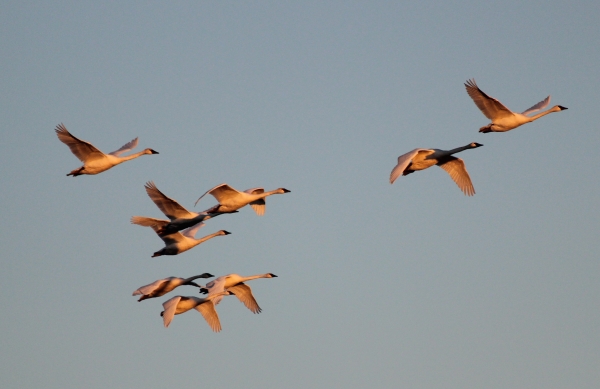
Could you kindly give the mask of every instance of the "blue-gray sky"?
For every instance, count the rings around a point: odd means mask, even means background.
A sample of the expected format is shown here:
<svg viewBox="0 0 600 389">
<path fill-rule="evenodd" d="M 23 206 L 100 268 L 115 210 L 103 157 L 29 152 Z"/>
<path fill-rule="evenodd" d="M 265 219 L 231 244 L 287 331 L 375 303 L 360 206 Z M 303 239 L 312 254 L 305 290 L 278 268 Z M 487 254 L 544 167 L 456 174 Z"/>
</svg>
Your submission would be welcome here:
<svg viewBox="0 0 600 389">
<path fill-rule="evenodd" d="M 597 388 L 600 381 L 600 277 L 599 126 L 597 121 L 600 6 L 595 2 L 422 2 L 406 5 L 393 2 L 136 2 L 101 4 L 90 2 L 11 2 L 3 3 L 0 19 L 2 141 L 0 145 L 2 284 L 0 384 L 3 388 L 156 388 L 188 386 L 266 388 Z M 163 217 L 142 188 L 148 179 L 185 207 L 202 210 L 215 203 L 211 196 L 192 206 L 204 191 L 224 181 L 238 189 L 287 187 L 292 193 L 268 198 L 265 217 L 257 217 L 249 208 L 211 220 L 198 237 L 223 229 L 233 232 L 175 257 L 149 258 L 164 244 L 151 230 L 129 224 L 131 215 Z M 179 315 L 166 330 L 159 315 L 167 296 L 139 303 L 130 295 L 137 287 L 167 276 L 186 277 L 204 272 L 252 274 L 272 272 L 280 277 L 250 283 L 263 312 L 255 316 L 231 296 L 217 306 L 224 331 L 215 335 L 196 311 Z M 408 176 L 390 185 L 388 176 L 399 155 L 418 147 L 450 149 L 475 141 L 486 146 L 461 153 L 478 194 L 466 198 L 442 169 L 434 168 Z M 552 103 L 570 108 L 504 134 L 478 134 L 478 128 L 489 123 L 466 94 L 463 83 L 474 76 L 482 90 L 519 112 L 552 94 Z M 81 164 L 53 133 L 61 121 L 76 136 L 109 153 L 138 135 L 141 149 L 149 146 L 161 154 L 139 158 L 96 176 L 64 177 Z M 175 294 L 197 295 L 195 288 L 181 287 Z"/>
</svg>

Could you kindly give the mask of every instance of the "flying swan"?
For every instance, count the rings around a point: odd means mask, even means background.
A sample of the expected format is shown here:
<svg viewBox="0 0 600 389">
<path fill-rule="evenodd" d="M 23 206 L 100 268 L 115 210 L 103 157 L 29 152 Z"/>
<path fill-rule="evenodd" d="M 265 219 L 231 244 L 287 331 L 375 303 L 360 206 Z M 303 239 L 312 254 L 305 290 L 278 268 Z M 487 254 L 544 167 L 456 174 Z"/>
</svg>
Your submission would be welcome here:
<svg viewBox="0 0 600 389">
<path fill-rule="evenodd" d="M 199 278 L 210 278 L 215 276 L 209 273 L 204 273 L 185 279 L 177 277 L 169 277 L 158 280 L 152 283 L 139 288 L 133 292 L 132 296 L 143 295 L 139 298 L 138 302 L 148 299 L 162 296 L 170 292 L 181 285 L 191 285 L 201 288 L 203 287 L 192 281 Z"/>
<path fill-rule="evenodd" d="M 533 121 L 553 112 L 558 112 L 569 108 L 558 105 L 554 106 L 548 110 L 537 114 L 533 116 L 526 116 L 529 114 L 544 109 L 550 102 L 550 96 L 521 113 L 516 113 L 511 111 L 495 98 L 489 96 L 478 87 L 474 79 L 466 80 L 465 86 L 467 92 L 477 106 L 488 119 L 492 120 L 492 123 L 480 128 L 479 132 L 485 133 L 494 132 L 506 132 L 522 125 Z"/>
<path fill-rule="evenodd" d="M 390 183 L 393 184 L 396 179 L 402 175 L 405 176 L 419 170 L 424 170 L 434 165 L 438 165 L 447 172 L 465 195 L 471 196 L 476 194 L 463 160 L 451 155 L 466 150 L 484 146 L 481 144 L 473 142 L 465 146 L 446 151 L 437 149 L 415 149 L 405 154 L 398 157 L 398 163 L 393 169 L 390 175 Z"/>
<path fill-rule="evenodd" d="M 213 187 L 205 193 L 196 201 L 195 206 L 199 200 L 207 194 L 212 194 L 219 203 L 219 205 L 212 208 L 214 212 L 232 212 L 249 204 L 258 216 L 264 215 L 266 203 L 265 202 L 265 198 L 271 195 L 289 193 L 290 191 L 284 188 L 279 188 L 265 193 L 264 188 L 254 188 L 241 192 L 231 187 L 225 183 Z"/>
<path fill-rule="evenodd" d="M 221 326 L 219 318 L 212 300 L 217 297 L 221 297 L 224 295 L 230 295 L 234 293 L 225 290 L 224 292 L 203 298 L 194 297 L 192 296 L 176 296 L 163 303 L 164 310 L 160 314 L 163 318 L 164 327 L 168 327 L 175 315 L 178 315 L 186 312 L 192 309 L 195 309 L 200 312 L 208 324 L 214 332 L 221 332 Z"/>
<path fill-rule="evenodd" d="M 83 166 L 68 173 L 67 176 L 76 176 L 85 174 L 92 175 L 98 174 L 126 161 L 131 160 L 143 155 L 150 154 L 159 154 L 158 152 L 148 148 L 137 153 L 122 157 L 120 155 L 133 149 L 138 145 L 138 137 L 124 145 L 119 149 L 106 155 L 90 143 L 79 139 L 68 132 L 65 126 L 61 123 L 55 129 L 57 135 L 60 141 L 67 145 L 75 156 L 83 162 Z"/>
<path fill-rule="evenodd" d="M 208 296 L 216 295 L 218 296 L 213 301 L 216 306 L 221 301 L 222 297 L 218 295 L 224 291 L 230 291 L 251 311 L 256 314 L 262 311 L 255 299 L 249 286 L 244 283 L 248 281 L 260 278 L 272 278 L 277 276 L 272 273 L 261 274 L 243 277 L 237 274 L 230 274 L 216 278 L 216 279 L 208 283 L 204 288 L 200 288 L 200 293 L 208 293 Z"/>
</svg>

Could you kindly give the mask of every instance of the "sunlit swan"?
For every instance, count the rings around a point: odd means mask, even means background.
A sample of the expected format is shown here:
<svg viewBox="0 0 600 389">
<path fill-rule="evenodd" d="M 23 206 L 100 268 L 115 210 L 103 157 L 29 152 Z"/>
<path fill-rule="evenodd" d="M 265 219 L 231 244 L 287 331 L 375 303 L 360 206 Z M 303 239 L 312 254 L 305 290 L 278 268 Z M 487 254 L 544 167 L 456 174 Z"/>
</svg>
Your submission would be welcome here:
<svg viewBox="0 0 600 389">
<path fill-rule="evenodd" d="M 511 111 L 496 99 L 485 94 L 476 84 L 474 79 L 466 81 L 465 85 L 467 92 L 477 106 L 488 119 L 492 120 L 492 123 L 480 128 L 479 132 L 485 133 L 492 132 L 505 132 L 527 123 L 531 122 L 543 116 L 553 112 L 559 112 L 568 108 L 558 105 L 553 107 L 546 111 L 537 114 L 533 116 L 525 116 L 531 113 L 545 108 L 550 102 L 550 96 L 521 113 L 516 113 Z"/>
<path fill-rule="evenodd" d="M 134 139 L 117 150 L 109 154 L 105 154 L 88 142 L 79 139 L 68 132 L 65 126 L 62 123 L 57 126 L 55 130 L 59 140 L 66 144 L 74 155 L 83 162 L 83 166 L 70 172 L 67 176 L 76 176 L 85 174 L 94 175 L 107 170 L 123 162 L 148 154 L 160 154 L 149 148 L 134 154 L 122 157 L 120 155 L 133 149 L 138 145 L 138 138 Z"/>
<path fill-rule="evenodd" d="M 135 216 L 131 218 L 131 223 L 152 228 L 165 243 L 165 247 L 151 255 L 154 257 L 165 255 L 176 255 L 186 251 L 214 237 L 224 235 L 229 235 L 230 232 L 223 230 L 218 231 L 214 233 L 199 239 L 195 239 L 195 234 L 205 223 L 200 223 L 185 230 L 168 234 L 161 234 L 157 233 L 170 221 L 145 217 Z"/>
<path fill-rule="evenodd" d="M 219 203 L 214 209 L 219 212 L 231 212 L 250 204 L 256 214 L 260 216 L 264 215 L 265 209 L 265 197 L 275 194 L 289 193 L 290 191 L 284 188 L 280 188 L 267 192 L 265 192 L 263 188 L 254 188 L 241 192 L 224 183 L 209 190 L 198 199 L 195 204 L 197 204 L 199 200 L 207 194 L 210 194 L 216 198 Z"/>
<path fill-rule="evenodd" d="M 390 183 L 393 184 L 396 179 L 402 175 L 407 175 L 415 171 L 425 169 L 434 165 L 438 165 L 445 170 L 464 193 L 465 195 L 472 196 L 475 192 L 463 160 L 451 155 L 465 150 L 483 146 L 482 144 L 476 143 L 470 143 L 468 145 L 450 150 L 428 149 L 415 149 L 397 158 L 399 163 L 395 166 L 390 175 Z"/>
<path fill-rule="evenodd" d="M 192 281 L 199 278 L 209 278 L 214 277 L 211 273 L 203 273 L 203 274 L 194 276 L 186 279 L 175 277 L 169 277 L 158 280 L 152 283 L 139 288 L 133 292 L 132 296 L 143 295 L 139 298 L 138 302 L 146 299 L 160 297 L 170 292 L 181 285 L 191 285 L 201 288 L 203 287 Z"/>
<path fill-rule="evenodd" d="M 151 180 L 145 184 L 146 193 L 157 206 L 171 221 L 166 224 L 161 226 L 157 232 L 160 235 L 164 235 L 179 231 L 188 228 L 201 222 L 224 213 L 225 212 L 212 212 L 214 207 L 199 213 L 189 211 L 182 206 L 176 201 L 168 197 L 161 192 Z M 235 213 L 235 210 L 228 213 Z"/>
<path fill-rule="evenodd" d="M 216 278 L 216 279 L 208 283 L 205 287 L 200 289 L 200 293 L 208 293 L 209 296 L 213 295 L 217 295 L 225 290 L 232 291 L 239 300 L 250 310 L 254 313 L 259 313 L 262 311 L 252 294 L 251 288 L 243 282 L 261 278 L 272 278 L 277 276 L 271 273 L 265 273 L 267 274 L 262 274 L 244 277 L 237 274 L 230 274 Z M 222 297 L 218 296 L 213 301 L 215 305 L 219 303 Z"/>
<path fill-rule="evenodd" d="M 200 298 L 191 296 L 176 296 L 163 303 L 164 310 L 160 314 L 163 318 L 164 327 L 168 327 L 175 315 L 179 315 L 188 311 L 194 309 L 201 313 L 204 318 L 213 331 L 217 332 L 221 331 L 221 326 L 219 318 L 212 300 L 217 297 L 222 298 L 223 295 L 229 295 L 234 293 L 226 291 L 204 298 Z"/>
</svg>

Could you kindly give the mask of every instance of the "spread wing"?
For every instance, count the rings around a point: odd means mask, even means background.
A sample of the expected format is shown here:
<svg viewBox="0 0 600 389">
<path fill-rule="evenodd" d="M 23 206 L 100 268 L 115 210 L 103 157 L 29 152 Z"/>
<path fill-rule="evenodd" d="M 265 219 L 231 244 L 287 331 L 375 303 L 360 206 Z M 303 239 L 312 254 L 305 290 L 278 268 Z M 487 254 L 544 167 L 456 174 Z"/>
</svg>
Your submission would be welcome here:
<svg viewBox="0 0 600 389">
<path fill-rule="evenodd" d="M 529 108 L 525 111 L 521 113 L 524 115 L 528 115 L 530 113 L 543 109 L 548 106 L 550 102 L 551 96 L 548 96 L 548 97 Z"/>
<path fill-rule="evenodd" d="M 80 161 L 84 162 L 105 157 L 104 153 L 103 153 L 90 143 L 79 139 L 69 133 L 65 126 L 61 123 L 56 127 L 55 131 L 60 141 L 67 145 L 71 151 Z"/>
<path fill-rule="evenodd" d="M 247 285 L 243 283 L 240 283 L 227 289 L 229 291 L 233 292 L 238 299 L 251 311 L 256 314 L 261 312 L 263 310 L 259 306 L 252 294 L 251 288 Z"/>
<path fill-rule="evenodd" d="M 189 228 L 182 231 L 180 235 L 186 236 L 186 237 L 194 239 L 195 237 L 196 232 L 205 225 L 205 224 L 201 222 Z"/>
<path fill-rule="evenodd" d="M 245 190 L 244 192 L 250 194 L 260 194 L 264 193 L 264 188 L 258 187 L 257 188 L 253 188 Z"/>
<path fill-rule="evenodd" d="M 133 216 L 130 220 L 131 223 L 146 227 L 151 227 L 156 231 L 160 228 L 169 223 L 169 221 L 167 220 L 138 216 Z"/>
<path fill-rule="evenodd" d="M 197 214 L 193 214 L 180 205 L 178 202 L 168 197 L 161 192 L 151 180 L 145 184 L 145 188 L 148 195 L 151 199 L 156 205 L 169 219 L 173 220 L 179 218 L 183 218 L 188 219 L 197 216 Z"/>
<path fill-rule="evenodd" d="M 133 149 L 138 146 L 138 139 L 136 136 L 136 138 L 122 146 L 121 148 L 110 153 L 109 154 L 117 157 L 124 153 Z"/>
<path fill-rule="evenodd" d="M 263 199 L 259 199 L 251 202 L 249 203 L 252 208 L 258 216 L 263 216 L 265 212 L 266 204 L 264 197 Z"/>
<path fill-rule="evenodd" d="M 221 203 L 229 198 L 239 196 L 240 192 L 225 183 L 218 185 L 204 193 L 196 202 L 195 204 L 203 197 L 207 194 L 211 194 L 216 198 L 219 203 Z"/>
<path fill-rule="evenodd" d="M 180 296 L 175 296 L 162 304 L 164 309 L 164 311 L 162 315 L 163 317 L 163 322 L 165 327 L 168 327 L 174 317 L 176 310 L 178 304 L 182 297 Z"/>
<path fill-rule="evenodd" d="M 447 161 L 438 164 L 441 168 L 445 170 L 465 195 L 470 196 L 474 195 L 475 191 L 473 186 L 469 175 L 467 171 L 463 160 L 462 159 L 450 156 L 451 157 L 447 157 Z"/>
<path fill-rule="evenodd" d="M 396 179 L 401 176 L 404 171 L 410 163 L 413 158 L 417 155 L 419 151 L 426 151 L 426 149 L 415 149 L 407 153 L 398 157 L 398 163 L 393 169 L 390 175 L 390 184 L 393 184 Z"/>
<path fill-rule="evenodd" d="M 211 300 L 207 301 L 202 303 L 196 306 L 195 309 L 200 312 L 208 324 L 214 332 L 221 332 L 221 326 L 220 322 L 215 306 Z"/>
<path fill-rule="evenodd" d="M 205 288 L 209 291 L 207 296 L 215 296 L 212 300 L 215 305 L 219 304 L 223 297 L 221 294 L 224 292 L 225 288 L 224 289 L 226 278 L 228 276 L 221 276 L 210 282 L 206 284 Z"/>
<path fill-rule="evenodd" d="M 493 121 L 505 117 L 512 116 L 513 112 L 511 111 L 496 99 L 485 94 L 476 84 L 474 79 L 467 80 L 465 84 L 466 90 L 477 106 L 487 118 Z"/>
</svg>

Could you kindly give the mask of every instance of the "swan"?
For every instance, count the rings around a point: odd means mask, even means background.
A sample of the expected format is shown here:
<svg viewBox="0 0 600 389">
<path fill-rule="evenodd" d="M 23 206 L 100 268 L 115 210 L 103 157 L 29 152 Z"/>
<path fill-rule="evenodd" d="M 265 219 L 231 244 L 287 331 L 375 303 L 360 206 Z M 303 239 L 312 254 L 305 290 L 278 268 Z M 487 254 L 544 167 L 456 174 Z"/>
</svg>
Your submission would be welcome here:
<svg viewBox="0 0 600 389">
<path fill-rule="evenodd" d="M 199 213 L 189 211 L 182 206 L 176 201 L 168 197 L 161 192 L 151 180 L 145 184 L 146 193 L 156 205 L 171 221 L 166 224 L 162 225 L 157 232 L 160 236 L 176 232 L 185 229 L 226 212 L 211 212 L 215 207 Z M 238 211 L 227 212 L 228 213 L 237 213 Z"/>
<path fill-rule="evenodd" d="M 195 206 L 199 200 L 207 194 L 211 194 L 220 204 L 212 209 L 218 212 L 231 212 L 250 204 L 253 209 L 258 216 L 264 215 L 265 209 L 265 197 L 275 194 L 289 193 L 290 191 L 284 188 L 279 188 L 268 192 L 264 192 L 264 188 L 254 188 L 241 192 L 231 187 L 225 183 L 223 183 L 214 187 L 206 192 L 196 201 Z"/>
<path fill-rule="evenodd" d="M 227 235 L 231 234 L 230 232 L 223 230 L 218 231 L 214 233 L 199 239 L 195 239 L 195 235 L 199 228 L 204 227 L 204 223 L 199 223 L 181 232 L 176 232 L 168 234 L 160 234 L 159 231 L 170 222 L 165 220 L 151 218 L 145 217 L 135 216 L 131 218 L 131 223 L 152 228 L 165 243 L 165 247 L 151 255 L 154 257 L 165 255 L 177 255 L 190 249 L 216 236 Z"/>
<path fill-rule="evenodd" d="M 548 110 L 537 114 L 533 116 L 526 116 L 529 114 L 536 111 L 544 109 L 550 102 L 550 96 L 521 113 L 516 113 L 511 111 L 495 98 L 489 96 L 479 89 L 474 79 L 466 80 L 465 86 L 467 92 L 477 106 L 488 119 L 492 120 L 492 123 L 480 128 L 479 132 L 485 133 L 492 132 L 506 132 L 522 125 L 533 121 L 553 112 L 557 112 L 569 109 L 559 105 L 554 106 Z"/>
<path fill-rule="evenodd" d="M 212 300 L 217 297 L 222 297 L 224 295 L 230 295 L 234 293 L 225 290 L 224 292 L 203 298 L 201 298 L 190 296 L 176 296 L 163 303 L 164 310 L 160 314 L 163 319 L 164 326 L 168 327 L 175 315 L 178 315 L 186 312 L 192 309 L 195 309 L 200 312 L 211 328 L 215 332 L 221 332 L 221 326 L 219 318 Z"/>
<path fill-rule="evenodd" d="M 415 171 L 425 169 L 434 165 L 438 165 L 447 172 L 465 195 L 472 196 L 475 192 L 471 180 L 467 171 L 463 160 L 452 156 L 454 154 L 469 149 L 480 147 L 484 145 L 474 142 L 465 146 L 446 151 L 437 149 L 415 149 L 405 154 L 398 157 L 398 164 L 395 166 L 390 175 L 390 183 L 393 184 L 396 179 L 402 175 L 407 175 Z"/>
<path fill-rule="evenodd" d="M 217 295 L 225 290 L 232 291 L 237 298 L 250 310 L 254 313 L 259 313 L 262 311 L 252 294 L 251 288 L 243 282 L 261 278 L 272 278 L 277 276 L 271 273 L 262 274 L 243 277 L 237 274 L 230 274 L 216 278 L 205 286 L 200 288 L 200 292 L 206 294 L 207 292 L 209 296 L 217 294 Z M 221 301 L 222 297 L 218 296 L 213 301 L 216 306 Z"/>
<path fill-rule="evenodd" d="M 181 285 L 192 285 L 201 288 L 201 286 L 192 281 L 199 278 L 210 278 L 215 276 L 209 273 L 203 273 L 203 274 L 190 277 L 186 279 L 175 277 L 169 277 L 158 280 L 152 283 L 139 288 L 133 292 L 132 296 L 142 295 L 138 301 L 140 302 L 146 299 L 160 297 L 170 292 Z"/>
<path fill-rule="evenodd" d="M 90 143 L 79 139 L 69 133 L 65 126 L 61 123 L 56 127 L 55 131 L 60 141 L 67 145 L 75 156 L 83 162 L 83 166 L 68 173 L 67 176 L 71 176 L 75 177 L 82 174 L 94 175 L 107 170 L 119 164 L 146 154 L 159 154 L 158 152 L 149 148 L 134 154 L 122 157 L 120 155 L 133 149 L 138 145 L 138 137 L 124 145 L 119 149 L 106 155 Z"/>
</svg>

